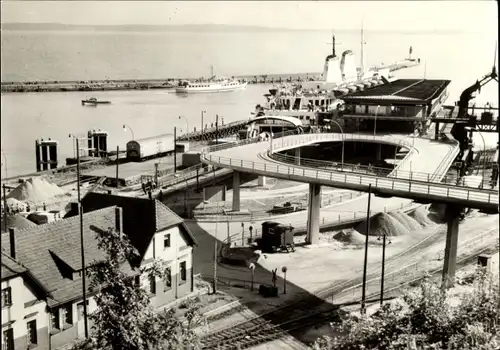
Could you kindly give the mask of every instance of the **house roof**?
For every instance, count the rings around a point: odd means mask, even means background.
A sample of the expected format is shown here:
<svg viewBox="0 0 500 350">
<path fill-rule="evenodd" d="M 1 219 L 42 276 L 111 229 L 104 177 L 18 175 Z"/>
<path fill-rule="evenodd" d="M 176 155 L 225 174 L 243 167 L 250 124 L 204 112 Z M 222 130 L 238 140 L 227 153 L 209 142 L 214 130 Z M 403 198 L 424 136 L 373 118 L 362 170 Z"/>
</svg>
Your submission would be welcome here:
<svg viewBox="0 0 500 350">
<path fill-rule="evenodd" d="M 38 226 L 37 225 L 37 224 L 18 214 L 13 214 L 15 215 L 8 215 L 6 220 L 7 224 L 7 228 L 12 227 L 18 229 L 24 229 L 34 227 Z M 9 232 L 5 230 L 5 224 L 4 219 L 2 216 L 1 223 L 1 232 Z"/>
<path fill-rule="evenodd" d="M 196 245 L 195 238 L 179 216 L 158 200 L 152 200 L 145 198 L 139 198 L 113 195 L 100 193 L 90 192 L 82 199 L 82 206 L 85 213 L 112 206 L 117 206 L 122 208 L 123 212 L 123 231 L 129 238 L 131 242 L 136 248 L 142 258 L 146 252 L 153 237 L 156 232 L 175 226 L 180 226 L 180 231 L 187 243 L 192 246 Z M 79 214 L 71 209 L 66 218 Z"/>
<path fill-rule="evenodd" d="M 425 103 L 423 102 L 428 102 L 437 97 L 444 91 L 451 81 L 448 80 L 404 79 L 400 79 L 392 82 L 365 89 L 365 90 L 352 93 L 342 97 L 346 102 L 363 101 L 376 101 L 374 100 L 388 101 L 393 100 L 397 102 L 401 101 L 416 102 Z"/>
<path fill-rule="evenodd" d="M 12 278 L 21 274 L 27 271 L 27 269 L 18 262 L 12 258 L 6 253 L 2 251 L 1 254 L 1 281 Z"/>
<path fill-rule="evenodd" d="M 73 273 L 81 270 L 80 229 L 80 223 L 79 216 L 69 218 L 49 223 L 25 230 L 16 230 L 15 235 L 16 257 L 39 282 L 42 287 L 52 295 L 47 301 L 49 307 L 57 305 L 81 297 L 82 280 Z M 83 214 L 83 237 L 86 267 L 92 266 L 96 261 L 103 261 L 106 257 L 106 253 L 98 248 L 96 234 L 100 230 L 106 230 L 115 226 L 115 206 Z M 2 234 L 2 247 L 10 247 L 10 238 L 8 234 Z M 133 273 L 133 268 L 126 262 L 123 267 L 123 271 L 129 275 Z"/>
</svg>

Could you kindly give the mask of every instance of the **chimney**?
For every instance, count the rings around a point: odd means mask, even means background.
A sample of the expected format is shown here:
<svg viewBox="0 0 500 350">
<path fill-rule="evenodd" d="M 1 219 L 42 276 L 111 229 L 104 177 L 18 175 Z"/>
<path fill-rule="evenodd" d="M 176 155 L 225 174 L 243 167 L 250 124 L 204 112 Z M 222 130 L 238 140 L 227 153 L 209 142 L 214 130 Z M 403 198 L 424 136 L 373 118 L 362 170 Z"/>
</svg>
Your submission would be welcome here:
<svg viewBox="0 0 500 350">
<path fill-rule="evenodd" d="M 123 221 L 122 208 L 120 207 L 116 207 L 115 210 L 115 227 L 117 231 L 119 234 L 120 238 L 122 238 L 123 232 Z"/>
<path fill-rule="evenodd" d="M 10 254 L 13 259 L 16 259 L 16 251 L 15 232 L 15 228 L 9 228 Z"/>
</svg>

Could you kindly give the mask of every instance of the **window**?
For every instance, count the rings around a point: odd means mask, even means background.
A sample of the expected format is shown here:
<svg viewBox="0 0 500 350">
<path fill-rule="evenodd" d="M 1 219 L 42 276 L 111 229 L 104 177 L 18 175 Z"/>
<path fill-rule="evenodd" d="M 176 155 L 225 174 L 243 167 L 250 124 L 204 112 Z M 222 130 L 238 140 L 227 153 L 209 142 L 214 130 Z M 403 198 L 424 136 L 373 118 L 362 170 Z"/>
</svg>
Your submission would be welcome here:
<svg viewBox="0 0 500 350">
<path fill-rule="evenodd" d="M 2 289 L 1 302 L 2 308 L 6 306 L 10 306 L 12 304 L 11 293 L 11 287 L 7 287 L 7 288 Z"/>
<path fill-rule="evenodd" d="M 164 248 L 166 248 L 170 247 L 171 243 L 170 240 L 170 236 L 172 235 L 168 234 L 165 234 L 164 237 Z"/>
<path fill-rule="evenodd" d="M 77 304 L 77 317 L 78 321 L 80 321 L 84 319 L 84 310 L 83 306 L 84 306 L 83 302 L 81 302 Z M 87 312 L 88 314 L 88 310 L 89 302 L 87 299 L 86 303 L 87 307 Z"/>
<path fill-rule="evenodd" d="M 156 292 L 156 284 L 155 277 L 156 276 L 152 275 L 148 277 L 149 281 L 149 291 L 151 294 L 155 294 Z"/>
<path fill-rule="evenodd" d="M 187 278 L 186 263 L 185 261 L 184 261 L 180 263 L 180 277 L 182 282 L 185 282 Z"/>
<path fill-rule="evenodd" d="M 170 290 L 172 286 L 171 273 L 171 268 L 169 267 L 167 267 L 165 271 L 164 286 L 164 291 Z"/>
<path fill-rule="evenodd" d="M 72 304 L 69 304 L 62 306 L 60 310 L 61 312 L 61 317 L 63 324 L 71 324 L 73 323 L 72 312 Z"/>
<path fill-rule="evenodd" d="M 11 328 L 4 331 L 3 332 L 2 346 L 2 350 L 14 350 L 14 344 L 13 329 Z"/>
<path fill-rule="evenodd" d="M 54 309 L 51 314 L 51 318 L 52 328 L 55 329 L 60 329 L 59 315 L 59 311 L 58 309 Z"/>
<path fill-rule="evenodd" d="M 32 320 L 32 321 L 27 322 L 27 335 L 28 345 L 36 345 L 37 343 L 37 333 L 36 320 Z"/>
</svg>

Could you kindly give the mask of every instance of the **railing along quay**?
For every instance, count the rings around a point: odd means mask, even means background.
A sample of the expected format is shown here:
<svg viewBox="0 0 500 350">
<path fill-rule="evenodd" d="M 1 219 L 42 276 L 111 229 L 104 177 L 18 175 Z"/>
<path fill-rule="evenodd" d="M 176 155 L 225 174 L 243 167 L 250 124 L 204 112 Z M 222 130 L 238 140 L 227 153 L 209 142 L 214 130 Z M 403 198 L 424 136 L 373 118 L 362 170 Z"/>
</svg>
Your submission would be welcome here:
<svg viewBox="0 0 500 350">
<path fill-rule="evenodd" d="M 271 162 L 255 161 L 217 156 L 210 153 L 225 149 L 264 141 L 252 139 L 230 144 L 212 146 L 202 149 L 202 160 L 207 163 L 220 166 L 227 166 L 235 170 L 246 171 L 250 169 L 255 173 L 268 176 L 311 182 L 357 190 L 367 190 L 369 184 L 375 193 L 420 200 L 428 202 L 436 201 L 441 202 L 453 202 L 465 205 L 469 207 L 490 211 L 498 211 L 498 193 L 491 190 L 480 189 L 468 186 L 465 182 L 452 185 L 432 182 L 436 177 L 436 173 L 422 173 L 414 175 L 421 180 L 414 179 L 412 172 L 402 173 L 397 177 L 380 177 L 373 175 L 322 169 L 313 169 L 285 164 L 275 164 Z M 362 139 L 360 135 L 346 134 L 309 134 L 300 139 L 295 145 L 321 141 L 336 141 Z M 454 147 L 447 157 L 442 160 L 437 170 L 447 169 L 453 161 L 458 150 L 456 143 L 448 143 Z M 395 140 L 388 141 L 385 137 L 363 135 L 363 139 L 370 139 L 374 141 L 392 144 L 398 144 Z M 273 152 L 273 143 L 279 147 L 279 142 L 272 141 L 282 135 L 278 135 L 269 141 L 270 145 L 266 152 Z M 290 144 L 280 149 L 292 148 Z"/>
</svg>

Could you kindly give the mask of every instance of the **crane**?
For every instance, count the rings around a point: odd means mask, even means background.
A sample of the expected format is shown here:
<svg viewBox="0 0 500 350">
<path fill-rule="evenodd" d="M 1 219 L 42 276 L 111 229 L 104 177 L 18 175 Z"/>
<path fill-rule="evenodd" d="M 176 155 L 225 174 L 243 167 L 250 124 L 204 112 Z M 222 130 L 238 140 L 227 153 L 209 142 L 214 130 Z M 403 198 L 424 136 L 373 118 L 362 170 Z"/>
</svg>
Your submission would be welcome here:
<svg viewBox="0 0 500 350">
<path fill-rule="evenodd" d="M 476 81 L 476 83 L 464 90 L 460 96 L 458 103 L 459 108 L 457 118 L 459 119 L 467 117 L 467 111 L 469 107 L 469 101 L 474 98 L 473 93 L 477 91 L 480 92 L 482 86 L 486 85 L 488 83 L 492 80 L 496 80 L 498 83 L 498 76 L 496 70 L 496 59 L 497 43 L 495 46 L 495 54 L 493 67 L 491 73 L 488 74 L 481 79 Z"/>
</svg>

